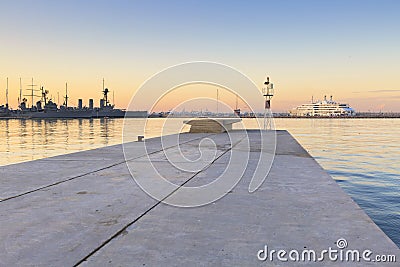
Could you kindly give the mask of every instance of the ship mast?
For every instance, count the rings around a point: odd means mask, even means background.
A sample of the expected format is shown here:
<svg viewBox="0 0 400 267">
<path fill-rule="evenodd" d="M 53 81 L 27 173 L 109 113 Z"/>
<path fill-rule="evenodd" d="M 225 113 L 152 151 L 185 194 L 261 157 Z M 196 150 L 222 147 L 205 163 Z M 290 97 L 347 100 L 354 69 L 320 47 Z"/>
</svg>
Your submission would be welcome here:
<svg viewBox="0 0 400 267">
<path fill-rule="evenodd" d="M 31 104 L 33 110 L 34 104 L 34 89 L 33 78 L 32 76 L 31 89 Z"/>
<path fill-rule="evenodd" d="M 234 114 L 239 117 L 240 117 L 240 109 L 238 107 L 238 94 L 234 95 L 236 96 L 235 102 L 236 100 L 235 105 Z"/>
<path fill-rule="evenodd" d="M 41 86 L 42 102 L 44 102 L 44 105 L 47 105 L 47 98 L 48 90 L 45 90 L 43 86 Z"/>
<path fill-rule="evenodd" d="M 38 90 L 34 89 L 36 85 L 35 85 L 33 81 L 33 76 L 31 80 L 31 85 L 28 86 L 32 88 L 26 90 L 30 91 L 30 95 L 24 95 L 26 96 L 30 96 L 31 98 L 31 107 L 33 110 L 34 106 L 34 97 L 38 95 L 35 95 L 34 92 Z"/>
<path fill-rule="evenodd" d="M 104 81 L 104 77 L 103 79 L 103 94 L 104 106 L 108 106 L 109 102 L 108 104 L 108 97 L 109 89 L 107 88 L 105 88 Z"/>
<path fill-rule="evenodd" d="M 22 100 L 22 80 L 20 76 L 20 88 L 19 101 L 18 100 L 19 104 L 18 102 L 19 106 Z"/>
<path fill-rule="evenodd" d="M 9 105 L 8 100 L 8 78 L 7 76 L 7 80 L 6 84 L 7 82 L 6 91 L 6 109 L 8 110 Z"/>
<path fill-rule="evenodd" d="M 66 109 L 68 106 L 68 97 L 69 99 L 68 94 L 68 92 L 67 81 L 65 85 L 66 86 L 65 89 L 65 94 L 66 92 L 64 99 L 65 97 L 65 102 L 64 103 Z"/>
</svg>

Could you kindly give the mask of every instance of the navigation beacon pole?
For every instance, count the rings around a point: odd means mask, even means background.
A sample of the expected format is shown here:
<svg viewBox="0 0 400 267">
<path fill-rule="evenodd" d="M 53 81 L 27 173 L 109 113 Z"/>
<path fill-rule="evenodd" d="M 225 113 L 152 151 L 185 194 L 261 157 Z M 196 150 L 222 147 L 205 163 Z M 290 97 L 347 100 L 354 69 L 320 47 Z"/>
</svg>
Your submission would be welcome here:
<svg viewBox="0 0 400 267">
<path fill-rule="evenodd" d="M 270 77 L 267 77 L 263 87 L 262 89 L 263 95 L 265 98 L 264 118 L 264 130 L 272 130 L 272 113 L 270 108 L 271 106 L 271 100 L 274 94 L 274 88 L 272 83 L 270 83 L 269 78 Z"/>
</svg>

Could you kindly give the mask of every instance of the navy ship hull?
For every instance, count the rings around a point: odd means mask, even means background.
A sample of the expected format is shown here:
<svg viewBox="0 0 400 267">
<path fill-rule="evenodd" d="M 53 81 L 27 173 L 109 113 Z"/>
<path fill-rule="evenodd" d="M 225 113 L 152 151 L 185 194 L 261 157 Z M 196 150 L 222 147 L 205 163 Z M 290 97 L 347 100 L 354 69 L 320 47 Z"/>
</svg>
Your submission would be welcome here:
<svg viewBox="0 0 400 267">
<path fill-rule="evenodd" d="M 6 117 L 18 118 L 31 119 L 57 119 L 90 118 L 137 118 L 147 118 L 148 114 L 146 111 L 126 111 L 117 109 L 107 110 L 103 110 L 97 109 L 95 110 L 68 110 L 46 111 L 21 111 L 9 114 L 6 114 L 9 116 L 3 116 Z M 1 113 L 0 117 L 2 117 Z"/>
<path fill-rule="evenodd" d="M 125 111 L 117 109 L 106 110 L 96 109 L 94 110 L 93 110 L 91 115 L 93 119 L 94 118 L 102 118 L 106 117 L 111 118 L 121 118 L 125 117 Z"/>
<path fill-rule="evenodd" d="M 27 112 L 23 112 L 16 114 L 16 117 L 25 118 L 40 119 L 44 119 L 48 118 L 50 119 L 61 118 L 59 119 L 66 118 L 91 118 L 92 116 L 92 111 L 88 110 L 71 110 L 73 111 L 68 110 L 66 111 L 59 110 L 55 111 L 45 111 Z"/>
</svg>

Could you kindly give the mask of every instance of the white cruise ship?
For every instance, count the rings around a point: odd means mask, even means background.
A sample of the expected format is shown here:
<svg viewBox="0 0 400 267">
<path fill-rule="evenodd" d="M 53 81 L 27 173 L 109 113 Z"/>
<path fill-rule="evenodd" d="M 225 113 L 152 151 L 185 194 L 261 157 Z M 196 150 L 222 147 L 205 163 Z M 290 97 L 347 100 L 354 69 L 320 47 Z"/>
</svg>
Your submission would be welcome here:
<svg viewBox="0 0 400 267">
<path fill-rule="evenodd" d="M 305 117 L 339 117 L 356 116 L 356 111 L 347 104 L 338 103 L 332 100 L 332 95 L 328 101 L 325 95 L 323 101 L 312 102 L 307 104 L 303 104 L 289 111 L 290 116 Z"/>
</svg>

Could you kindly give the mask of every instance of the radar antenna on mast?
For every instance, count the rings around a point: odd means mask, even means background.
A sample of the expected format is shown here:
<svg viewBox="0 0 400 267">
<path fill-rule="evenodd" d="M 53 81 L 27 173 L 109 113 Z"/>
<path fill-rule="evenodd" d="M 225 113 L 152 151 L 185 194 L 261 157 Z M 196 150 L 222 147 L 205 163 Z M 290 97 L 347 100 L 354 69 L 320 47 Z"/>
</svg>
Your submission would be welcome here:
<svg viewBox="0 0 400 267">
<path fill-rule="evenodd" d="M 111 91 L 107 88 L 105 88 L 105 84 L 104 79 L 103 77 L 103 96 L 104 106 L 108 106 L 109 104 L 108 97 L 108 93 Z"/>
<path fill-rule="evenodd" d="M 65 108 L 68 108 L 68 98 L 69 100 L 68 93 L 68 86 L 66 81 L 65 88 L 65 98 L 64 96 L 65 100 L 64 104 Z"/>
</svg>

